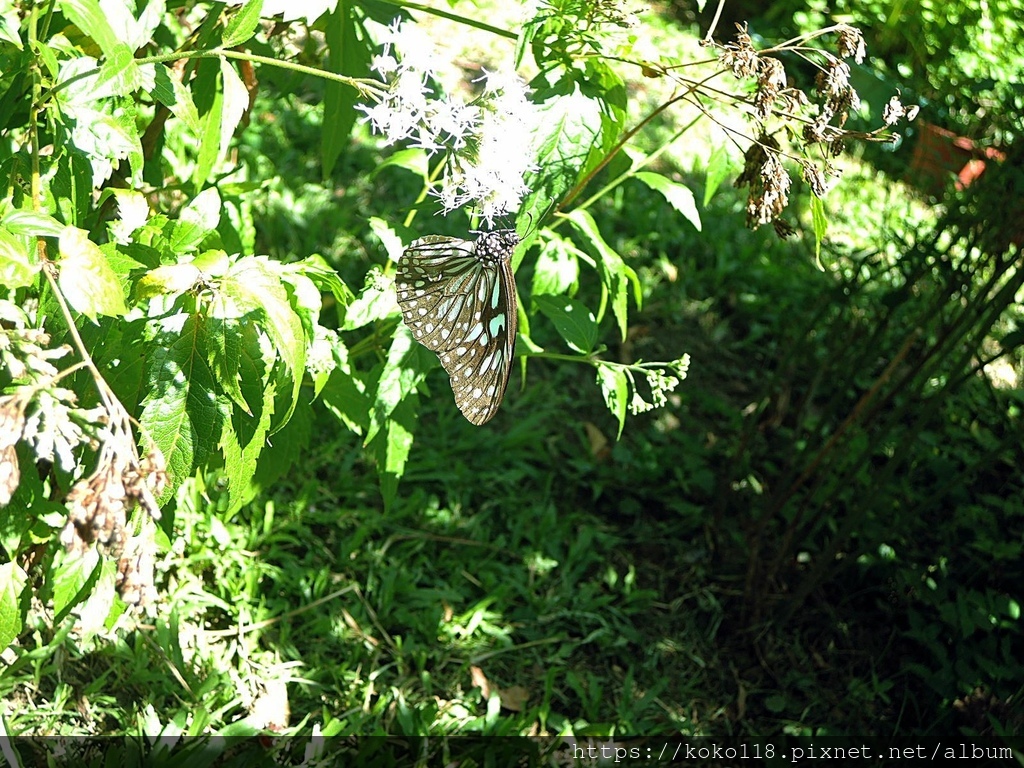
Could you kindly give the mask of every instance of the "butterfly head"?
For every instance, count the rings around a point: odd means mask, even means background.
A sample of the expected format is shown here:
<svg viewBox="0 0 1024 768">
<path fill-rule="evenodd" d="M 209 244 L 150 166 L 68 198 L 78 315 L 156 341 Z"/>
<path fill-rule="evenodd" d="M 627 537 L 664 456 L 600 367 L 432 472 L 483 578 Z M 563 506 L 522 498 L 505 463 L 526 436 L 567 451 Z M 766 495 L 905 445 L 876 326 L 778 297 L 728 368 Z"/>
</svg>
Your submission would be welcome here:
<svg viewBox="0 0 1024 768">
<path fill-rule="evenodd" d="M 494 265 L 510 260 L 513 250 L 521 240 L 514 229 L 503 229 L 481 233 L 476 244 L 476 257 L 485 264 Z"/>
</svg>

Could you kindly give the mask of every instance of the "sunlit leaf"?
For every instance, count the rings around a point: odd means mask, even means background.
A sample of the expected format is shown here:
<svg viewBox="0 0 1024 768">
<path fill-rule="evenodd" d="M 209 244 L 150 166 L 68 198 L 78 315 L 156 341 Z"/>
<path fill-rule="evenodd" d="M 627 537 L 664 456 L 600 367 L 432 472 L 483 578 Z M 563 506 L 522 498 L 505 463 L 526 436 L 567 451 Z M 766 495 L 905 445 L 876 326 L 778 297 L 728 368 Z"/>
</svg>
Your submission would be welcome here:
<svg viewBox="0 0 1024 768">
<path fill-rule="evenodd" d="M 579 275 L 579 265 L 575 249 L 569 242 L 559 237 L 553 237 L 545 242 L 538 255 L 533 276 L 531 294 L 535 296 L 543 294 L 561 295 L 574 293 L 578 285 Z"/>
<path fill-rule="evenodd" d="M 59 238 L 60 260 L 59 285 L 64 296 L 72 308 L 95 321 L 97 315 L 120 316 L 127 311 L 120 282 L 100 248 L 88 239 L 88 232 L 74 227 L 66 227 Z"/>
<path fill-rule="evenodd" d="M 698 231 L 702 230 L 700 217 L 696 207 L 694 196 L 691 190 L 685 186 L 669 179 L 662 174 L 647 172 L 636 172 L 635 177 L 652 189 L 662 194 L 672 207 L 691 223 Z"/>
<path fill-rule="evenodd" d="M 619 424 L 617 437 L 621 437 L 626 417 L 629 395 L 628 379 L 625 371 L 617 366 L 599 364 L 597 368 L 597 381 L 601 388 L 602 395 L 608 408 L 617 419 Z"/>
<path fill-rule="evenodd" d="M 24 621 L 21 609 L 21 594 L 28 581 L 26 573 L 17 563 L 9 562 L 0 565 L 0 649 L 6 649 L 21 633 Z"/>
<path fill-rule="evenodd" d="M 552 321 L 559 333 L 569 346 L 576 351 L 585 354 L 593 350 L 598 336 L 598 325 L 593 313 L 583 304 L 568 297 L 542 295 L 533 297 L 533 301 L 539 310 Z"/>
<path fill-rule="evenodd" d="M 222 47 L 231 48 L 242 44 L 249 40 L 253 35 L 259 22 L 263 4 L 263 0 L 247 0 L 238 11 L 233 14 L 225 30 L 222 42 Z"/>
</svg>

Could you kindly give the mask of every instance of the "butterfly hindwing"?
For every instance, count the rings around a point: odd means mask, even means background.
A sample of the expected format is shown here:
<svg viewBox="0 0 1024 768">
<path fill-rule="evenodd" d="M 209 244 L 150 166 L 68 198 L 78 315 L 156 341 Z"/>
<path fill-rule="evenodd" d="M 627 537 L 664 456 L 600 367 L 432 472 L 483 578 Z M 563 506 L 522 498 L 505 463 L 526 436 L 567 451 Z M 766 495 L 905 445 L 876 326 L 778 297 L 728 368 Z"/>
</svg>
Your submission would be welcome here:
<svg viewBox="0 0 1024 768">
<path fill-rule="evenodd" d="M 511 254 L 519 239 L 514 230 L 498 230 L 481 234 L 475 241 L 432 235 L 415 240 L 405 251 L 398 264 L 396 287 L 403 318 L 417 340 L 436 353 L 450 377 L 457 405 L 469 421 L 478 425 L 485 423 L 496 413 L 506 390 L 512 363 L 517 329 L 516 291 L 511 266 Z"/>
</svg>

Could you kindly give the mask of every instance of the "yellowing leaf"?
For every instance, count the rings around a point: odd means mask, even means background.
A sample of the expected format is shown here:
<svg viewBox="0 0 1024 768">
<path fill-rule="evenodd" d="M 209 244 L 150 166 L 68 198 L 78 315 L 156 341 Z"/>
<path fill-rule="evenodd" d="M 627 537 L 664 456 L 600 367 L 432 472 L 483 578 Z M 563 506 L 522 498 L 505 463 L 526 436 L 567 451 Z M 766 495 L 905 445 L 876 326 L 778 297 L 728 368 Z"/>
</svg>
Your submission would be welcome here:
<svg viewBox="0 0 1024 768">
<path fill-rule="evenodd" d="M 95 321 L 97 315 L 120 316 L 127 311 L 120 283 L 99 246 L 89 240 L 86 230 L 68 226 L 64 229 L 59 238 L 59 248 L 61 256 L 59 282 L 62 293 L 72 308 Z"/>
</svg>

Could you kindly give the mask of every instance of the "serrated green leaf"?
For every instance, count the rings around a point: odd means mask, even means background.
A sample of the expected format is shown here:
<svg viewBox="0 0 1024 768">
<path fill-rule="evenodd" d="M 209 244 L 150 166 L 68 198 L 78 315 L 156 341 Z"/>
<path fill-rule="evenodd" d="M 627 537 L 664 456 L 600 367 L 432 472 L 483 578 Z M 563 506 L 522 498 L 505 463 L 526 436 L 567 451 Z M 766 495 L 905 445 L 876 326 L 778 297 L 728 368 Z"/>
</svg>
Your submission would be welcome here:
<svg viewBox="0 0 1024 768">
<path fill-rule="evenodd" d="M 592 351 L 596 343 L 598 335 L 598 325 L 593 313 L 583 304 L 570 298 L 542 295 L 533 297 L 533 302 L 538 309 L 552 321 L 561 336 L 573 350 L 586 354 Z"/>
<path fill-rule="evenodd" d="M 335 270 L 319 255 L 312 255 L 300 261 L 280 265 L 284 278 L 289 280 L 289 274 L 298 273 L 312 280 L 320 289 L 330 291 L 336 300 L 339 311 L 344 308 L 355 299 L 348 286 L 342 282 Z"/>
<path fill-rule="evenodd" d="M 242 6 L 232 17 L 226 27 L 222 42 L 223 48 L 231 48 L 242 44 L 249 40 L 253 35 L 259 22 L 263 4 L 263 0 L 248 0 Z"/>
<path fill-rule="evenodd" d="M 813 229 L 815 236 L 815 255 L 817 264 L 820 269 L 824 269 L 820 261 L 821 247 L 827 231 L 828 225 L 824 204 L 822 199 L 812 192 L 811 197 L 811 206 Z"/>
<path fill-rule="evenodd" d="M 211 233 L 215 230 L 220 220 L 221 200 L 216 188 L 211 187 L 201 192 L 182 209 L 178 220 L 174 225 L 170 241 L 170 250 L 176 253 L 185 253 L 193 250 Z"/>
<path fill-rule="evenodd" d="M 185 316 L 179 331 L 176 327 L 181 315 L 166 321 L 169 327 L 164 335 L 154 340 L 150 354 L 146 386 L 148 393 L 143 402 L 142 425 L 163 453 L 170 481 L 161 501 L 169 497 L 185 479 L 191 475 L 195 467 L 205 463 L 218 443 L 228 408 L 218 395 L 214 377 L 207 361 L 206 328 L 201 317 Z"/>
<path fill-rule="evenodd" d="M 247 257 L 237 261 L 219 282 L 215 309 L 211 309 L 211 314 L 245 323 L 245 318 L 262 320 L 262 325 L 285 368 L 285 374 L 290 380 L 291 384 L 288 404 L 274 430 L 278 429 L 286 423 L 297 402 L 304 372 L 307 347 L 301 319 L 292 306 L 282 279 L 281 265 L 262 257 Z"/>
<path fill-rule="evenodd" d="M 578 286 L 579 274 L 579 265 L 574 246 L 560 237 L 553 237 L 544 243 L 537 258 L 533 276 L 531 293 L 535 296 L 543 294 L 558 295 L 575 293 Z"/>
<path fill-rule="evenodd" d="M 670 205 L 694 226 L 699 232 L 702 228 L 700 217 L 695 204 L 694 196 L 691 190 L 679 183 L 671 180 L 661 174 L 640 171 L 633 175 L 652 189 L 663 195 Z"/>
<path fill-rule="evenodd" d="M 249 343 L 244 354 L 258 359 L 262 357 L 253 323 L 243 325 L 233 321 L 224 321 L 214 310 L 207 324 L 207 359 L 216 382 L 228 397 L 246 414 L 252 415 L 252 410 L 241 390 L 241 373 L 243 350 L 243 336 L 247 336 Z M 259 383 L 263 384 L 263 371 L 268 364 L 273 364 L 272 360 L 259 366 Z M 250 368 L 257 367 L 250 363 Z"/>
<path fill-rule="evenodd" d="M 24 625 L 24 616 L 21 609 L 21 595 L 28 581 L 26 573 L 16 562 L 0 563 L 0 648 L 6 649 L 21 633 Z"/>
<path fill-rule="evenodd" d="M 542 183 L 533 185 L 533 190 L 524 201 L 519 215 L 532 217 L 534 222 L 539 222 L 555 202 L 563 200 L 566 194 L 583 175 L 583 166 L 592 146 L 600 146 L 602 133 L 602 117 L 600 103 L 576 93 L 570 95 L 547 99 L 538 105 L 536 127 L 532 141 L 535 148 L 537 165 L 543 169 L 543 175 L 537 179 Z M 540 82 L 540 88 L 549 88 L 546 84 Z"/>
<path fill-rule="evenodd" d="M 133 93 L 141 87 L 143 83 L 142 73 L 133 56 L 133 51 L 125 43 L 120 43 L 110 52 L 100 68 L 100 73 L 97 78 L 97 90 L 115 96 L 127 96 Z"/>
<path fill-rule="evenodd" d="M 107 12 L 102 8 L 98 0 L 65 0 L 61 5 L 61 12 L 84 33 L 94 40 L 105 55 L 109 56 L 114 49 L 121 41 L 109 22 Z"/>
<path fill-rule="evenodd" d="M 374 266 L 367 275 L 365 286 L 358 296 L 347 306 L 341 330 L 345 331 L 357 329 L 377 321 L 396 315 L 399 311 L 393 285 L 383 275 L 382 271 L 378 266 Z"/>
<path fill-rule="evenodd" d="M 707 163 L 705 188 L 702 205 L 706 208 L 722 182 L 729 175 L 731 168 L 731 159 L 726 145 L 722 142 L 713 151 Z"/>
<path fill-rule="evenodd" d="M 626 417 L 629 395 L 628 379 L 624 370 L 619 367 L 599 363 L 597 369 L 597 378 L 606 404 L 613 415 L 617 418 L 619 424 L 617 439 L 621 437 Z"/>
<path fill-rule="evenodd" d="M 242 330 L 243 343 L 238 346 L 243 350 L 255 350 L 255 354 L 241 355 L 239 371 L 245 401 L 253 404 L 253 412 L 242 413 L 235 411 L 230 419 L 225 422 L 220 445 L 224 460 L 224 471 L 228 480 L 229 513 L 236 511 L 244 504 L 250 502 L 261 487 L 254 481 L 258 460 L 266 444 L 271 427 L 277 390 L 276 385 L 273 381 L 266 382 L 263 376 L 264 369 L 263 362 L 258 355 L 259 344 L 256 329 L 250 325 Z"/>
<path fill-rule="evenodd" d="M 436 357 L 427 352 L 429 358 L 420 353 L 426 349 L 414 341 L 412 334 L 404 325 L 399 325 L 396 330 L 385 362 L 379 378 L 371 416 L 370 426 L 364 439 L 364 445 L 368 445 L 377 435 L 399 403 L 415 390 L 424 379 L 427 372 L 437 365 Z"/>
<path fill-rule="evenodd" d="M 325 36 L 328 47 L 328 65 L 331 72 L 351 77 L 361 78 L 369 76 L 369 65 L 376 48 L 356 9 L 362 5 L 351 0 L 339 0 L 335 9 L 327 19 Z M 354 107 L 359 94 L 349 85 L 329 80 L 324 84 L 324 124 L 332 128 L 323 133 L 321 153 L 324 178 L 329 178 L 337 159 L 347 146 L 357 113 Z"/>
<path fill-rule="evenodd" d="M 198 112 L 189 89 L 182 84 L 180 74 L 163 65 L 156 65 L 154 69 L 154 88 L 152 94 L 158 101 L 169 109 L 174 116 L 181 120 L 194 135 L 198 135 L 200 128 L 200 122 Z"/>
<path fill-rule="evenodd" d="M 404 469 L 413 443 L 416 424 L 416 410 L 410 400 L 404 400 L 394 409 L 384 428 L 370 446 L 376 460 L 378 473 L 381 485 L 381 492 L 385 510 L 389 510 L 397 496 L 398 481 L 404 473 Z"/>
<path fill-rule="evenodd" d="M 37 254 L 34 240 L 27 236 L 18 236 L 0 226 L 0 284 L 12 289 L 33 285 L 41 269 Z"/>
<path fill-rule="evenodd" d="M 96 549 L 92 548 L 81 553 L 69 552 L 58 552 L 54 560 L 53 571 L 53 608 L 56 622 L 60 622 L 68 612 L 85 598 L 87 592 L 100 576 L 100 557 Z"/>
<path fill-rule="evenodd" d="M 16 210 L 5 216 L 2 223 L 4 228 L 17 235 L 24 235 L 32 237 L 59 237 L 65 229 L 65 225 L 49 215 L 39 212 L 27 210 Z"/>
<path fill-rule="evenodd" d="M 97 315 L 121 316 L 127 311 L 120 282 L 99 247 L 90 241 L 86 231 L 73 227 L 66 227 L 59 237 L 60 262 L 59 285 L 64 296 L 72 308 L 94 321 Z"/>
</svg>

